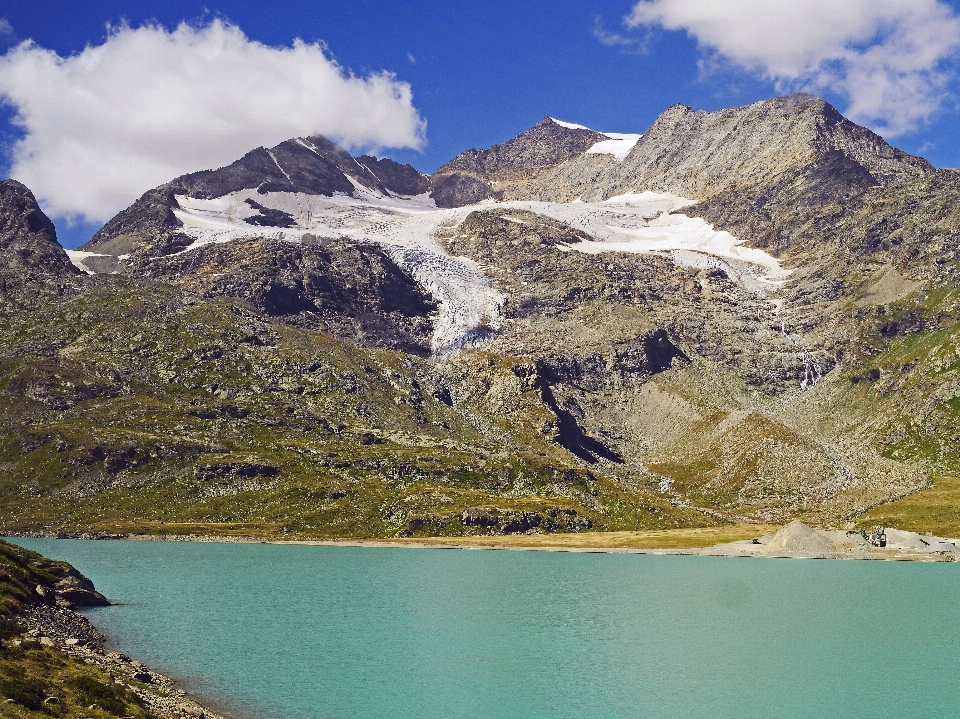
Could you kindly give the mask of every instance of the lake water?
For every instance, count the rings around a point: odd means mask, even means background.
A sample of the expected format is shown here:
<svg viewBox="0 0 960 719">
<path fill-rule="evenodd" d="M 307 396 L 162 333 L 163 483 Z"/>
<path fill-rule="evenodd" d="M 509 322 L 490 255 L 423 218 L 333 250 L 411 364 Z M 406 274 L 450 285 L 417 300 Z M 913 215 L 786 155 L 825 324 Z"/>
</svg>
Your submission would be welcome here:
<svg viewBox="0 0 960 719">
<path fill-rule="evenodd" d="M 604 554 L 119 541 L 19 540 L 15 542 L 73 564 L 120 606 L 91 610 L 87 615 L 111 637 L 114 648 L 183 679 L 186 689 L 239 715 L 259 719 L 486 719 L 753 718 L 960 717 L 960 564 L 794 560 Z"/>
</svg>

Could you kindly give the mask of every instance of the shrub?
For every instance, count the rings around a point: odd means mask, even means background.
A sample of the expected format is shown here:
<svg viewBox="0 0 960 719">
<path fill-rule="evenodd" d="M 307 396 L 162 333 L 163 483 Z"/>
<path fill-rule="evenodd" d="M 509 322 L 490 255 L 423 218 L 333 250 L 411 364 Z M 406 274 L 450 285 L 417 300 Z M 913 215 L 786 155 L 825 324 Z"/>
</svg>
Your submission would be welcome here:
<svg viewBox="0 0 960 719">
<path fill-rule="evenodd" d="M 82 704 L 98 704 L 106 711 L 115 714 L 123 714 L 125 709 L 125 704 L 121 690 L 114 685 L 108 684 L 93 677 L 87 676 L 80 676 L 71 680 L 70 685 L 78 694 Z"/>
<path fill-rule="evenodd" d="M 41 681 L 29 679 L 5 679 L 0 679 L 0 692 L 4 697 L 32 710 L 42 709 L 44 700 L 48 695 L 46 685 Z"/>
</svg>

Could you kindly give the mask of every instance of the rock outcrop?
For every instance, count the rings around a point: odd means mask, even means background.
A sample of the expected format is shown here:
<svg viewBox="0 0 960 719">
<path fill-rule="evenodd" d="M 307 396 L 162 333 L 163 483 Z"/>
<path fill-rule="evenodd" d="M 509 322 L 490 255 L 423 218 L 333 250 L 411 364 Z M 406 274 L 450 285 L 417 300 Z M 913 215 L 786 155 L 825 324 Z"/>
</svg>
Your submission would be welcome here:
<svg viewBox="0 0 960 719">
<path fill-rule="evenodd" d="M 436 310 L 436 303 L 428 293 L 399 268 L 381 248 L 371 244 L 359 244 L 339 239 L 323 238 L 294 243 L 270 239 L 253 238 L 206 245 L 188 253 L 159 257 L 137 257 L 129 268 L 140 276 L 176 284 L 206 297 L 233 297 L 245 299 L 265 314 L 291 324 L 319 331 L 369 347 L 385 347 L 419 355 L 430 354 L 432 326 L 431 316 Z"/>
<path fill-rule="evenodd" d="M 42 211 L 31 191 L 16 180 L 6 180 L 0 183 L 0 297 L 16 303 L 35 300 L 39 294 L 62 291 L 64 282 L 70 284 L 70 279 L 80 274 L 58 242 L 54 225 Z"/>
</svg>

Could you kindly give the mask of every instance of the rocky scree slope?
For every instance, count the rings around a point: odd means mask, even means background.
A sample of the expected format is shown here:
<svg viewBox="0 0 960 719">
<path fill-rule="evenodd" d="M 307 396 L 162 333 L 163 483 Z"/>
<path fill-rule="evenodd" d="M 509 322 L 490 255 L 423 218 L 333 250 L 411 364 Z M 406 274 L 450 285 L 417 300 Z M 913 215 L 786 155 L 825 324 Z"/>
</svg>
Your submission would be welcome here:
<svg viewBox="0 0 960 719">
<path fill-rule="evenodd" d="M 601 198 L 653 189 L 686 195 L 700 204 L 686 209 L 777 253 L 790 270 L 788 280 L 748 285 L 737 262 L 698 252 L 581 251 L 597 239 L 537 201 L 469 206 L 426 228 L 443 252 L 483 272 L 503 295 L 500 324 L 483 335 L 482 350 L 432 360 L 424 350 L 431 303 L 410 267 L 388 264 L 381 244 L 347 238 L 254 237 L 192 248 L 157 254 L 174 232 L 161 201 L 153 214 L 140 202 L 111 221 L 87 249 L 102 249 L 121 236 L 142 243 L 119 269 L 130 277 L 83 277 L 89 289 L 51 315 L 8 316 L 8 395 L 19 398 L 10 409 L 8 509 L 28 503 L 31 513 L 16 526 L 109 527 L 303 533 L 308 536 L 526 531 L 635 526 L 814 516 L 820 521 L 842 521 L 956 470 L 951 446 L 957 233 L 955 172 L 937 171 L 850 122 L 817 97 L 794 96 L 715 113 L 669 108 L 623 160 L 585 152 L 602 135 L 546 121 L 513 142 L 460 156 L 430 182 L 458 174 L 484 181 L 496 196 L 517 201 Z M 249 226 L 284 231 L 291 221 L 264 204 Z M 194 192 L 209 195 L 240 182 L 198 172 Z M 273 171 L 264 157 L 243 182 L 254 193 Z M 320 154 L 293 140 L 292 152 L 314 163 Z M 374 195 L 353 185 L 359 203 Z"/>
</svg>

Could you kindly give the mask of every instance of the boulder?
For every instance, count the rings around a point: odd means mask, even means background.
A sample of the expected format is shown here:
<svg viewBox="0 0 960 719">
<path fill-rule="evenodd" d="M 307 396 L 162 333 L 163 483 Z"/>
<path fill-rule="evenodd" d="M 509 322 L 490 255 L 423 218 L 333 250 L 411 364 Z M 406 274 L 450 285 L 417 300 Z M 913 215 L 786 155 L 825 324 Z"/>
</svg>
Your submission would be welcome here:
<svg viewBox="0 0 960 719">
<path fill-rule="evenodd" d="M 96 591 L 92 582 L 74 569 L 72 567 L 65 577 L 56 584 L 55 588 L 57 601 L 71 608 L 95 606 L 110 606 L 110 602 L 105 596 Z"/>
</svg>

